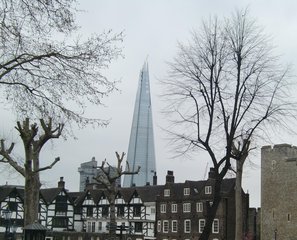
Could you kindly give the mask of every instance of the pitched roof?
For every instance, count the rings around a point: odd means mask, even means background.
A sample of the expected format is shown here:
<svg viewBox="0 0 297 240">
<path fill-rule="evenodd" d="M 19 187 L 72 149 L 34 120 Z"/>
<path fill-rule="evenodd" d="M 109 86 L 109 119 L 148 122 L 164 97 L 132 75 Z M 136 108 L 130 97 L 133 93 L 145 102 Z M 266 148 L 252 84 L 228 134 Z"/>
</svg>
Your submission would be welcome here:
<svg viewBox="0 0 297 240">
<path fill-rule="evenodd" d="M 82 192 L 67 192 L 68 195 L 72 202 L 75 203 L 77 200 L 82 194 Z"/>
<path fill-rule="evenodd" d="M 7 185 L 2 185 L 4 186 L 0 186 L 0 202 L 4 201 L 3 200 L 14 192 L 22 199 L 20 200 L 24 200 L 24 188 L 23 186 Z"/>
<path fill-rule="evenodd" d="M 47 189 L 41 189 L 40 192 L 41 196 L 44 200 L 47 203 L 45 204 L 49 204 L 53 202 L 53 201 L 59 194 L 63 189 L 61 188 L 49 188 Z"/>
</svg>

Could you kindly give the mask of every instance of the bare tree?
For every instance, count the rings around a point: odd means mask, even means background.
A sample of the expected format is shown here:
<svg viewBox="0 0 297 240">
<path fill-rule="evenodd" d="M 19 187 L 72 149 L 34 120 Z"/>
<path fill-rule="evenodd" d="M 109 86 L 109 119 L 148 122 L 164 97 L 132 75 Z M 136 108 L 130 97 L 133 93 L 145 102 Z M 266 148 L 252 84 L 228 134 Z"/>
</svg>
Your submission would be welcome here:
<svg viewBox="0 0 297 240">
<path fill-rule="evenodd" d="M 1 95 L 4 103 L 9 105 L 19 118 L 28 117 L 36 119 L 51 117 L 57 122 L 75 122 L 81 126 L 90 123 L 96 123 L 100 125 L 106 125 L 108 121 L 89 117 L 84 115 L 86 104 L 91 103 L 98 105 L 102 105 L 102 99 L 115 89 L 115 82 L 108 80 L 103 74 L 104 69 L 108 68 L 110 62 L 121 54 L 121 50 L 116 45 L 122 41 L 122 34 L 115 34 L 110 30 L 98 35 L 94 34 L 89 37 L 79 36 L 78 27 L 75 22 L 75 0 L 38 0 L 34 1 L 28 0 L 0 0 L 0 85 L 3 91 Z"/>
<path fill-rule="evenodd" d="M 7 147 L 4 140 L 1 140 L 0 155 L 3 157 L 0 162 L 8 164 L 12 167 L 25 178 L 24 216 L 24 226 L 31 224 L 38 220 L 39 202 L 40 186 L 41 188 L 40 177 L 40 172 L 50 169 L 61 159 L 58 157 L 49 165 L 41 168 L 40 157 L 40 153 L 44 145 L 51 139 L 59 138 L 62 132 L 64 125 L 60 124 L 54 128 L 51 118 L 47 123 L 42 118 L 40 121 L 40 126 L 42 130 L 41 134 L 38 126 L 36 123 L 30 124 L 28 117 L 23 123 L 17 122 L 16 128 L 23 142 L 25 156 L 23 166 L 13 157 L 12 151 L 14 147 L 14 143 Z"/>
<path fill-rule="evenodd" d="M 117 161 L 117 166 L 115 167 L 110 166 L 108 162 L 106 160 L 102 162 L 101 166 L 98 168 L 101 170 L 99 174 L 95 179 L 97 182 L 102 184 L 105 188 L 107 192 L 107 197 L 109 202 L 110 208 L 110 228 L 109 232 L 111 238 L 115 239 L 116 235 L 116 221 L 115 204 L 115 200 L 117 192 L 118 186 L 116 186 L 116 180 L 120 178 L 121 176 L 126 175 L 131 175 L 138 174 L 140 169 L 140 166 L 138 166 L 137 170 L 133 171 L 129 169 L 131 168 L 127 164 L 127 170 L 124 171 L 123 168 L 122 163 L 125 155 L 124 151 L 120 156 L 117 151 L 116 153 Z M 125 163 L 128 164 L 128 162 Z"/>
<path fill-rule="evenodd" d="M 208 239 L 211 232 L 212 223 L 221 199 L 221 182 L 230 168 L 232 159 L 239 160 L 245 158 L 251 148 L 250 142 L 254 141 L 264 133 L 269 133 L 270 127 L 281 126 L 286 127 L 289 121 L 295 119 L 293 112 L 297 109 L 290 96 L 288 68 L 281 65 L 280 59 L 273 54 L 273 47 L 268 37 L 264 34 L 262 29 L 248 15 L 246 10 L 238 11 L 232 16 L 221 21 L 216 18 L 203 23 L 201 29 L 193 34 L 189 44 L 179 44 L 179 52 L 170 64 L 170 71 L 168 79 L 163 81 L 166 91 L 163 95 L 168 102 L 165 112 L 172 123 L 168 131 L 172 136 L 173 143 L 180 154 L 189 154 L 198 150 L 202 150 L 207 152 L 213 165 L 215 173 L 215 179 L 213 199 L 213 203 L 207 216 L 205 228 L 199 239 Z M 244 139 L 240 147 L 236 146 L 237 142 Z M 238 235 L 236 239 L 243 239 Z"/>
</svg>

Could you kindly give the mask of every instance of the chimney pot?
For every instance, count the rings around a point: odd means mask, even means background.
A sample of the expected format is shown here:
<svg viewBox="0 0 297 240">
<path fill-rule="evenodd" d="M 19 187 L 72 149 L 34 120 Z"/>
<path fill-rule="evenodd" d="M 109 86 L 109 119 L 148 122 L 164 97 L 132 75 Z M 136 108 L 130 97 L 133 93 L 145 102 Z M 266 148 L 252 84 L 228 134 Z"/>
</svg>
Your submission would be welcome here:
<svg viewBox="0 0 297 240">
<path fill-rule="evenodd" d="M 60 176 L 60 181 L 58 183 L 58 188 L 65 188 L 65 183 L 62 176 L 61 178 Z"/>
</svg>

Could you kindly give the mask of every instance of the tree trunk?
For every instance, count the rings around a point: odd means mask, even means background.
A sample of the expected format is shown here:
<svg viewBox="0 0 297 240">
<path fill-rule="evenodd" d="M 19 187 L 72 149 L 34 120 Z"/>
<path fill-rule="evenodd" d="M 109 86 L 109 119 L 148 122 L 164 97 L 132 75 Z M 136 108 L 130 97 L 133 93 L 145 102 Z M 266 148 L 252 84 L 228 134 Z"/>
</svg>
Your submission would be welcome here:
<svg viewBox="0 0 297 240">
<path fill-rule="evenodd" d="M 116 238 L 116 228 L 117 224 L 116 221 L 115 204 L 115 195 L 116 193 L 115 182 L 112 182 L 111 185 L 110 189 L 108 189 L 109 195 L 108 197 L 110 205 L 110 228 L 109 232 L 111 240 Z"/>
<path fill-rule="evenodd" d="M 38 173 L 31 173 L 26 175 L 25 180 L 25 186 L 24 205 L 24 209 L 25 213 L 24 216 L 24 226 L 26 226 L 33 223 L 38 220 L 39 200 L 39 193 L 41 185 L 40 182 Z"/>
<path fill-rule="evenodd" d="M 199 238 L 199 240 L 208 240 L 212 230 L 212 224 L 214 219 L 216 215 L 217 210 L 221 200 L 221 185 L 222 179 L 218 178 L 215 179 L 214 194 L 213 202 L 212 206 L 208 205 L 207 208 L 206 223 L 203 231 Z"/>
<path fill-rule="evenodd" d="M 235 218 L 236 225 L 235 234 L 235 240 L 242 240 L 243 238 L 243 217 L 242 198 L 242 174 L 244 161 L 242 161 L 246 159 L 241 159 L 236 161 L 236 174 L 235 193 L 235 209 L 236 213 Z"/>
</svg>

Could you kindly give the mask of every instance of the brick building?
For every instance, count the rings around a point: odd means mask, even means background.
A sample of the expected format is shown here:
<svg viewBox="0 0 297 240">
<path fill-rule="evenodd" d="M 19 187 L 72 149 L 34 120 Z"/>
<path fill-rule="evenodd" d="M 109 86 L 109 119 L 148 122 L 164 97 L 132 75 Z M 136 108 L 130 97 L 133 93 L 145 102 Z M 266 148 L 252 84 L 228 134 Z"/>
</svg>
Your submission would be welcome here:
<svg viewBox="0 0 297 240">
<path fill-rule="evenodd" d="M 157 214 L 156 219 L 156 238 L 160 240 L 171 240 L 198 239 L 205 225 L 207 212 L 208 207 L 212 204 L 213 198 L 214 180 L 212 177 L 212 172 L 210 171 L 208 180 L 202 181 L 186 181 L 183 183 L 174 183 L 174 177 L 172 172 L 168 171 L 166 178 L 166 183 L 161 194 L 158 197 L 156 203 L 156 210 Z M 235 235 L 235 194 L 234 190 L 235 182 L 235 178 L 223 180 L 221 193 L 222 195 L 222 199 L 219 205 L 212 227 L 212 233 L 209 239 L 216 240 L 228 239 L 229 240 L 234 239 Z M 247 232 L 249 200 L 249 195 L 244 193 L 243 194 L 243 206 L 244 226 L 245 231 Z"/>
</svg>

